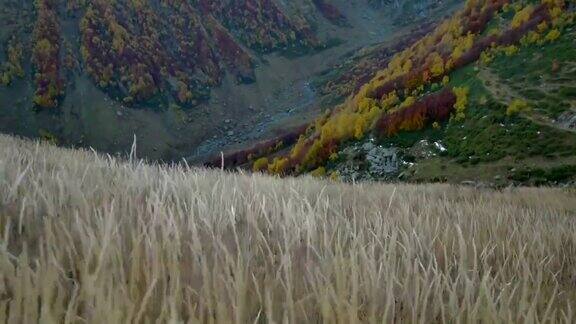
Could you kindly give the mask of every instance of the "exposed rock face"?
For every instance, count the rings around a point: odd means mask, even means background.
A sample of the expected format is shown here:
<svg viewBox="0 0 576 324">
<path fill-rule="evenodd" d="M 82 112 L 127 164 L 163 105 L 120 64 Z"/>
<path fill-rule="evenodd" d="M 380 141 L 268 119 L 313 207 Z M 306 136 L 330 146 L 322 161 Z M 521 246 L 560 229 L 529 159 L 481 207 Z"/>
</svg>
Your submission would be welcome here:
<svg viewBox="0 0 576 324">
<path fill-rule="evenodd" d="M 569 111 L 564 113 L 558 118 L 557 122 L 560 127 L 567 129 L 576 130 L 576 111 Z"/>
<path fill-rule="evenodd" d="M 409 149 L 409 154 L 413 156 L 418 159 L 425 159 L 436 156 L 438 154 L 437 153 L 432 145 L 428 140 L 424 139 L 425 140 L 421 140 Z"/>
<path fill-rule="evenodd" d="M 372 175 L 381 177 L 382 176 L 395 173 L 398 171 L 399 165 L 396 148 L 385 148 L 380 146 L 376 146 L 369 151 L 366 157 L 369 164 L 369 171 Z"/>
<path fill-rule="evenodd" d="M 368 141 L 345 148 L 340 154 L 345 160 L 337 166 L 337 170 L 344 181 L 365 181 L 391 179 L 400 171 L 400 160 L 398 156 L 398 149 L 394 147 L 385 147 L 374 144 L 370 139 Z"/>
</svg>

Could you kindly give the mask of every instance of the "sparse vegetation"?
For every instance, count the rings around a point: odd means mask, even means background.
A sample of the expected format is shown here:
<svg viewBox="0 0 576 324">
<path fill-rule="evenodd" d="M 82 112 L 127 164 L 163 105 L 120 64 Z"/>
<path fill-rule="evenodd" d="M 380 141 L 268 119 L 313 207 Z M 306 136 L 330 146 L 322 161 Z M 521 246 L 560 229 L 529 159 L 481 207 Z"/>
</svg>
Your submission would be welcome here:
<svg viewBox="0 0 576 324">
<path fill-rule="evenodd" d="M 22 66 L 23 54 L 23 49 L 21 44 L 13 37 L 9 41 L 7 45 L 7 50 L 6 52 L 7 60 L 0 68 L 0 85 L 9 86 L 14 79 L 24 77 L 24 71 Z"/>
<path fill-rule="evenodd" d="M 526 101 L 519 99 L 514 99 L 507 108 L 506 113 L 509 117 L 510 116 L 523 112 L 530 110 L 530 106 L 529 105 Z"/>
<path fill-rule="evenodd" d="M 181 322 L 347 322 L 575 322 L 576 290 L 573 284 L 576 261 L 576 193 L 567 190 L 524 188 L 497 191 L 442 185 L 397 185 L 375 184 L 349 185 L 307 178 L 281 179 L 259 175 L 235 174 L 183 167 L 150 165 L 131 159 L 125 162 L 88 151 L 72 151 L 0 135 L 0 234 L 0 322 Z"/>
</svg>

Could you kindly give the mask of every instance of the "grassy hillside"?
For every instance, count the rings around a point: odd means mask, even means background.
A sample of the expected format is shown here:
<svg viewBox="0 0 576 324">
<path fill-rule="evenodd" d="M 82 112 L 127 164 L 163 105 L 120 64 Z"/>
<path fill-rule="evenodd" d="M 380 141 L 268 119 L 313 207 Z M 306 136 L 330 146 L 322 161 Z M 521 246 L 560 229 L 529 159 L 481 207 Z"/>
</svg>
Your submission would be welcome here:
<svg viewBox="0 0 576 324">
<path fill-rule="evenodd" d="M 378 50 L 360 61 L 359 66 L 344 66 L 336 84 L 326 83 L 324 90 L 350 95 L 344 104 L 337 106 L 316 120 L 289 149 L 275 153 L 264 150 L 262 155 L 252 154 L 253 169 L 276 174 L 296 174 L 309 173 L 347 180 L 394 180 L 450 182 L 476 181 L 497 185 L 518 184 L 568 184 L 576 181 L 576 107 L 575 86 L 576 56 L 574 40 L 576 36 L 574 4 L 570 1 L 468 1 L 463 9 L 395 55 Z M 368 158 L 377 151 L 394 150 L 395 172 L 382 173 Z"/>
<path fill-rule="evenodd" d="M 139 161 L 122 161 L 88 151 L 73 151 L 0 135 L 0 285 L 0 323 L 61 322 L 202 322 L 206 323 L 429 322 L 575 322 L 576 296 L 573 271 L 576 266 L 576 192 L 557 189 L 507 189 L 503 191 L 481 190 L 444 185 L 391 185 L 377 184 L 349 185 L 305 178 L 281 180 L 273 177 L 144 164 Z"/>
</svg>

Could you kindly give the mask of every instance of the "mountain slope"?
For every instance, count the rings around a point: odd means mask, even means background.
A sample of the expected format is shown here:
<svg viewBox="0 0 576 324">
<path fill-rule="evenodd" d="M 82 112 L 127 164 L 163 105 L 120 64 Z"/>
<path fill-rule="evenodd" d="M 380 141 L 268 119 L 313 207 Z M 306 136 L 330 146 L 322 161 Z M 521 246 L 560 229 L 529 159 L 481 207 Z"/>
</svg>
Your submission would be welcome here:
<svg viewBox="0 0 576 324">
<path fill-rule="evenodd" d="M 282 152 L 258 159 L 272 150 L 261 149 L 249 152 L 255 169 L 282 174 L 298 174 L 306 172 L 351 180 L 366 180 L 399 178 L 416 181 L 485 181 L 500 185 L 516 182 L 543 184 L 567 183 L 576 180 L 576 151 L 574 77 L 575 53 L 574 6 L 568 1 L 469 1 L 465 8 L 402 52 L 390 58 L 376 58 L 387 63 L 386 67 L 374 73 L 371 80 L 362 79 L 371 72 L 361 67 L 359 77 L 343 79 L 348 86 L 326 84 L 332 89 L 345 92 L 355 89 L 346 102 L 320 118 L 308 128 L 289 152 Z M 374 67 L 374 60 L 369 57 L 362 62 Z M 246 157 L 237 156 L 232 161 L 247 162 Z M 389 155 L 390 161 L 383 160 L 382 155 Z"/>
<path fill-rule="evenodd" d="M 69 150 L 0 135 L 0 209 L 0 232 L 3 236 L 0 251 L 0 322 L 59 322 L 72 321 L 118 323 L 135 322 L 181 322 L 250 323 L 262 321 L 300 323 L 339 322 L 545 322 L 574 322 L 575 295 L 574 278 L 576 217 L 575 193 L 558 189 L 511 188 L 503 191 L 481 190 L 443 185 L 394 185 L 378 184 L 350 185 L 306 178 L 289 179 L 188 168 L 182 166 L 164 167 L 135 161 L 123 161 L 91 152 Z"/>
<path fill-rule="evenodd" d="M 289 1 L 263 0 L 223 1 L 200 0 L 90 1 L 62 0 L 21 1 L 7 0 L 0 3 L 0 84 L 0 130 L 32 137 L 48 134 L 63 144 L 94 147 L 105 152 L 116 153 L 129 149 L 134 133 L 140 139 L 142 152 L 149 158 L 173 160 L 195 155 L 200 156 L 220 151 L 241 141 L 251 142 L 271 131 L 275 123 L 287 119 L 286 111 L 295 107 L 311 116 L 317 113 L 319 100 L 313 88 L 308 85 L 319 72 L 338 62 L 343 54 L 386 39 L 396 33 L 407 33 L 409 28 L 395 25 L 394 18 L 402 16 L 415 23 L 434 20 L 444 9 L 450 10 L 457 1 L 405 0 L 406 6 L 398 8 L 393 5 L 377 6 L 363 0 L 354 4 L 341 0 L 319 1 L 307 0 Z M 258 133 L 250 134 L 250 124 L 259 124 Z"/>
</svg>

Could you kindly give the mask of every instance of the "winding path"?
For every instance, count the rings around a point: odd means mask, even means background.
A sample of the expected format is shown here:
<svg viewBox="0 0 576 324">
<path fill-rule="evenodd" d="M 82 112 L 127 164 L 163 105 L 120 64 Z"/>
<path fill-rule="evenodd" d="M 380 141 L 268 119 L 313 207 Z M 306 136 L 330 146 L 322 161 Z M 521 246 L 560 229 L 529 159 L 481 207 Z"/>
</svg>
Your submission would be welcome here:
<svg viewBox="0 0 576 324">
<path fill-rule="evenodd" d="M 489 67 L 481 67 L 478 73 L 478 77 L 482 82 L 485 88 L 490 92 L 494 99 L 507 106 L 515 99 L 521 99 L 531 103 L 533 102 L 515 91 L 510 85 L 502 81 L 498 75 L 493 72 Z M 531 113 L 521 113 L 522 116 L 537 124 L 552 127 L 561 130 L 576 133 L 576 129 L 571 128 L 563 125 L 544 115 L 532 111 Z M 549 86 L 546 87 L 542 86 L 527 88 L 530 89 L 534 89 L 549 92 L 553 83 L 547 81 L 543 83 Z M 574 114 L 576 114 L 576 108 L 574 102 L 570 102 L 572 107 L 570 110 Z"/>
</svg>

